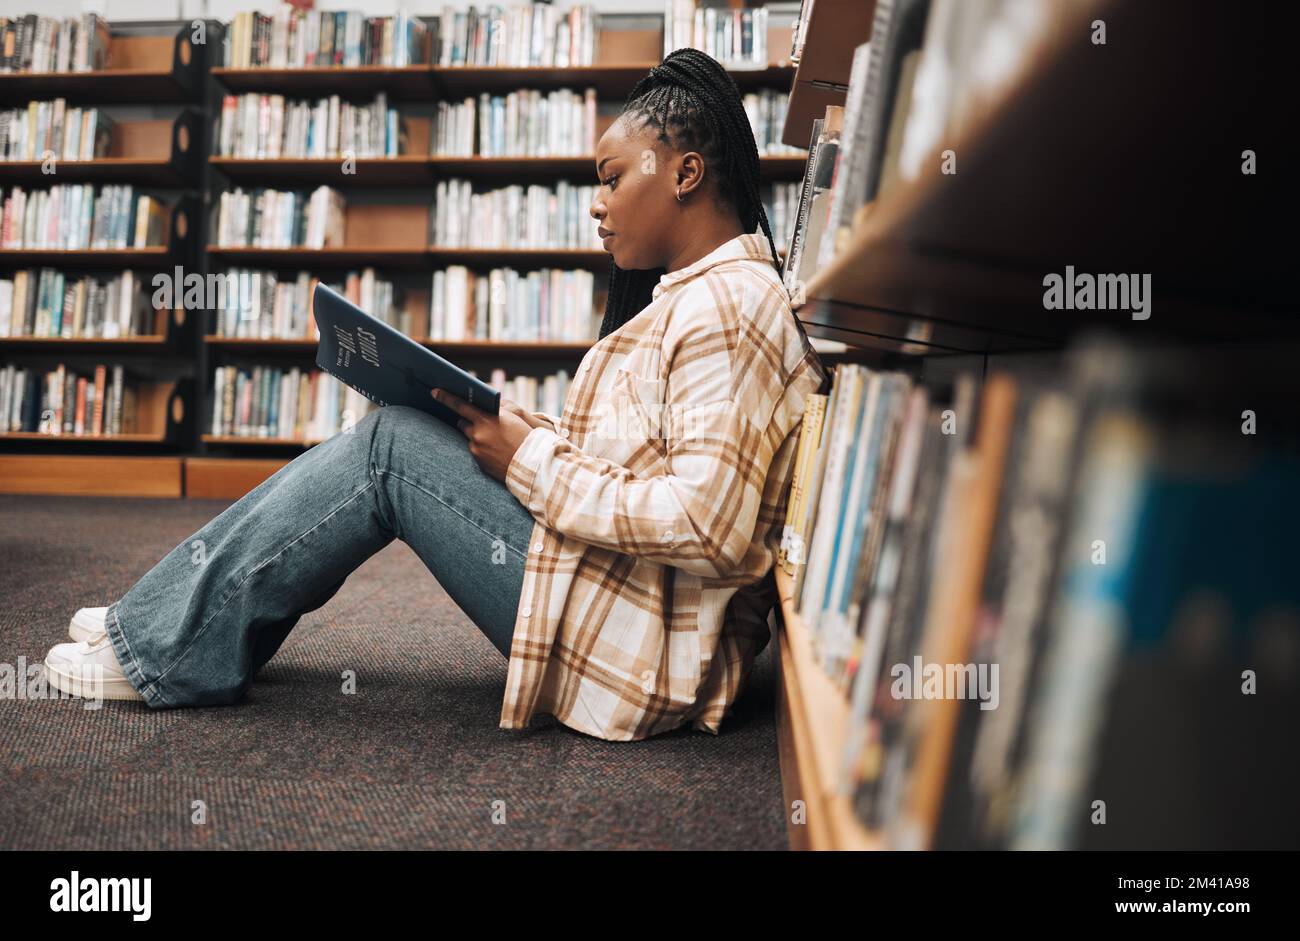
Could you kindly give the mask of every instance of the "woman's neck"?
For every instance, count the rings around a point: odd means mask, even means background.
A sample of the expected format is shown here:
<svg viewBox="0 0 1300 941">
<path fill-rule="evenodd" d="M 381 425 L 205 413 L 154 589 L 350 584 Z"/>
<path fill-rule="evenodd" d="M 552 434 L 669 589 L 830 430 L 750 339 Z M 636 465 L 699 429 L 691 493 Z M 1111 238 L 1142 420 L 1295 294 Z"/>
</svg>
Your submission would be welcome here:
<svg viewBox="0 0 1300 941">
<path fill-rule="evenodd" d="M 695 263 L 723 244 L 743 234 L 743 229 L 738 221 L 717 220 L 713 225 L 698 226 L 688 222 L 686 227 L 689 234 L 680 248 L 665 266 L 666 272 L 671 272 Z"/>
</svg>

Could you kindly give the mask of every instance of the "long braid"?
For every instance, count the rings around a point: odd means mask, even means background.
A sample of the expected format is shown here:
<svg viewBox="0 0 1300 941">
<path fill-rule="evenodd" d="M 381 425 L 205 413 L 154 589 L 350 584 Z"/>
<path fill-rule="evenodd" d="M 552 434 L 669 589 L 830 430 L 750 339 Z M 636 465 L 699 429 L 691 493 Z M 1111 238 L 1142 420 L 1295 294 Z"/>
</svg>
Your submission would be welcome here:
<svg viewBox="0 0 1300 941">
<path fill-rule="evenodd" d="M 720 200 L 735 210 L 746 233 L 760 229 L 768 240 L 774 267 L 780 273 L 780 263 L 771 228 L 759 190 L 759 160 L 755 138 L 737 84 L 715 59 L 694 48 L 682 48 L 671 53 L 634 86 L 624 105 L 623 114 L 644 117 L 649 125 L 659 131 L 659 140 L 678 151 L 697 150 L 716 181 Z M 611 262 L 609 292 L 599 338 L 617 329 L 651 303 L 653 289 L 666 269 L 624 270 Z M 796 324 L 808 343 L 803 326 L 795 316 Z"/>
</svg>

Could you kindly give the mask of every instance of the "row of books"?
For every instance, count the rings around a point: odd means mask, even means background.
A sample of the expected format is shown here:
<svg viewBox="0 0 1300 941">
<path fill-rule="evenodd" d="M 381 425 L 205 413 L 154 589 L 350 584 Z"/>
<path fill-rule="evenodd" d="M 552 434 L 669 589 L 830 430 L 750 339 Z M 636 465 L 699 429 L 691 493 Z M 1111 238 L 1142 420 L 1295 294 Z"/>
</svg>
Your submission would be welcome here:
<svg viewBox="0 0 1300 941">
<path fill-rule="evenodd" d="M 222 64 L 229 68 L 300 68 L 378 66 L 402 67 L 425 62 L 426 25 L 400 8 L 394 16 L 367 17 L 361 10 L 339 11 L 300 10 L 284 6 L 269 14 L 256 11 L 237 12 L 227 27 L 222 53 Z"/>
<path fill-rule="evenodd" d="M 215 336 L 235 338 L 282 339 L 318 339 L 319 333 L 310 313 L 315 286 L 323 280 L 300 270 L 292 279 L 281 278 L 276 271 L 239 268 L 230 268 L 221 275 L 212 320 L 212 331 Z M 327 286 L 347 297 L 371 315 L 401 329 L 400 293 L 393 283 L 379 277 L 373 267 L 347 272 L 342 283 L 323 281 Z"/>
<path fill-rule="evenodd" d="M 474 3 L 462 11 L 445 4 L 434 26 L 432 44 L 438 66 L 556 67 L 593 65 L 596 61 L 598 41 L 595 12 L 590 4 L 576 4 L 563 11 L 548 3 L 518 3 L 506 5 L 492 3 L 482 8 Z"/>
<path fill-rule="evenodd" d="M 79 16 L 63 18 L 33 14 L 16 17 L 0 17 L 0 73 L 29 72 L 82 72 L 102 70 L 108 66 L 110 32 L 106 20 L 94 13 L 84 13 Z"/>
<path fill-rule="evenodd" d="M 432 273 L 428 318 L 416 321 L 416 314 L 397 285 L 378 276 L 374 267 L 346 273 L 343 283 L 325 283 L 360 307 L 408 336 L 432 340 L 557 341 L 584 342 L 593 340 L 598 326 L 594 312 L 595 277 L 590 271 L 546 268 L 525 272 L 503 267 L 479 274 L 464 266 L 450 266 Z M 317 278 L 302 270 L 291 279 L 283 279 L 273 271 L 234 268 L 221 277 L 212 324 L 214 336 L 268 339 L 317 339 L 319 335 L 310 311 Z"/>
<path fill-rule="evenodd" d="M 140 248 L 166 244 L 171 212 L 164 202 L 144 194 L 136 194 L 133 185 L 106 185 L 96 188 L 88 184 L 59 184 L 48 189 L 29 190 L 22 187 L 0 188 L 0 199 L 3 203 L 3 217 L 0 221 L 0 247 L 8 249 L 111 249 Z"/>
<path fill-rule="evenodd" d="M 353 426 L 377 405 L 363 395 L 317 369 L 284 368 L 258 365 L 251 367 L 221 366 L 214 370 L 212 408 L 210 432 L 218 436 L 288 439 L 313 442 L 322 440 Z"/>
<path fill-rule="evenodd" d="M 400 118 L 397 110 L 388 106 L 386 93 L 378 92 L 372 102 L 353 104 L 333 95 L 312 101 L 287 99 L 283 95 L 254 93 L 224 96 L 213 139 L 217 156 L 257 159 L 297 158 L 320 158 L 350 154 L 355 157 L 393 157 L 404 153 Z"/>
<path fill-rule="evenodd" d="M 548 341 L 590 342 L 595 339 L 600 324 L 594 313 L 595 277 L 591 271 L 547 268 L 522 273 L 510 268 L 498 268 L 481 275 L 464 266 L 449 266 L 433 273 L 428 337 L 435 340 Z"/>
<path fill-rule="evenodd" d="M 804 155 L 803 148 L 790 146 L 781 141 L 789 102 L 789 93 L 771 89 L 763 89 L 758 91 L 746 93 L 742 96 L 742 102 L 751 126 L 754 131 L 759 156 Z"/>
<path fill-rule="evenodd" d="M 123 365 L 98 365 L 88 372 L 79 373 L 60 363 L 54 370 L 42 371 L 36 368 L 6 364 L 0 371 L 0 432 L 24 432 L 63 436 L 100 436 L 130 431 L 134 426 L 137 405 L 135 388 L 125 380 Z"/>
<path fill-rule="evenodd" d="M 844 106 L 831 106 L 814 122 L 798 223 L 786 257 L 786 283 L 806 281 L 844 249 L 859 211 L 903 183 L 917 179 L 926 161 L 933 161 L 932 170 L 943 170 L 945 148 L 951 149 L 990 100 L 1025 66 L 1062 16 L 1069 15 L 1069 4 L 1008 5 L 996 0 L 879 0 L 874 7 L 871 39 L 856 47 Z"/>
<path fill-rule="evenodd" d="M 436 183 L 434 207 L 430 220 L 430 244 L 447 247 L 601 249 L 601 243 L 589 213 L 597 188 L 593 185 L 575 185 L 561 179 L 554 188 L 538 184 L 510 186 L 475 192 L 473 181 L 449 177 Z"/>
<path fill-rule="evenodd" d="M 343 245 L 345 230 L 345 199 L 339 190 L 322 184 L 309 195 L 296 191 L 282 191 L 259 187 L 247 192 L 241 187 L 221 192 L 213 222 L 213 243 L 219 247 L 320 248 Z"/>
<path fill-rule="evenodd" d="M 267 365 L 241 366 L 227 365 L 214 369 L 210 434 L 223 437 L 266 438 L 318 442 L 340 432 L 345 433 L 378 405 L 319 369 L 282 368 Z M 486 381 L 504 396 L 530 411 L 541 411 L 558 416 L 561 412 L 571 378 L 565 369 L 542 377 L 520 375 L 507 380 L 505 370 L 496 366 Z"/>
<path fill-rule="evenodd" d="M 1173 826 L 1133 820 L 1134 806 L 1167 807 L 1163 787 L 1179 788 L 1196 775 L 1201 796 L 1242 790 L 1230 760 L 1221 775 L 1205 767 L 1202 756 L 1240 752 L 1240 738 L 1269 743 L 1268 721 L 1282 737 L 1285 717 L 1241 695 L 1241 666 L 1266 662 L 1283 641 L 1300 651 L 1300 591 L 1282 559 L 1300 521 L 1300 504 L 1285 497 L 1300 481 L 1296 441 L 1259 440 L 1231 402 L 1265 400 L 1245 374 L 1218 377 L 1193 355 L 1144 352 L 1092 338 L 1058 363 L 991 375 L 981 388 L 974 375 L 958 375 L 950 385 L 920 386 L 907 375 L 848 363 L 837 367 L 831 393 L 810 398 L 800 437 L 778 563 L 793 576 L 792 602 L 812 644 L 813 655 L 848 698 L 850 718 L 838 784 L 864 825 L 894 848 L 1062 849 L 1128 839 L 1139 845 L 1196 845 L 1204 808 L 1193 808 Z M 1121 830 L 1096 826 L 1094 797 L 1106 797 L 1128 817 Z M 1180 721 L 1205 739 L 1188 747 L 1168 740 L 1168 728 Z M 1295 695 L 1300 670 L 1273 671 L 1269 680 Z M 1159 839 L 1136 835 L 1147 825 L 1162 830 Z"/>
<path fill-rule="evenodd" d="M 665 0 L 664 56 L 679 48 L 689 47 L 701 50 L 729 68 L 766 68 L 769 62 L 767 49 L 768 11 L 766 7 L 742 9 L 737 7 L 722 9 L 702 6 L 698 0 Z"/>
<path fill-rule="evenodd" d="M 24 108 L 0 109 L 0 161 L 31 161 L 47 159 L 47 154 L 62 160 L 89 160 L 108 155 L 114 126 L 112 119 L 98 107 L 68 107 L 66 99 L 58 98 L 53 100 L 32 101 Z"/>
<path fill-rule="evenodd" d="M 0 337 L 47 337 L 108 339 L 153 334 L 153 313 L 144 300 L 144 281 L 130 269 L 103 279 L 86 274 L 78 278 L 52 268 L 18 270 L 10 277 L 0 277 Z"/>
<path fill-rule="evenodd" d="M 234 15 L 223 48 L 223 65 L 233 68 L 282 68 L 378 65 L 398 67 L 426 63 L 426 48 L 440 66 L 468 66 L 563 67 L 593 64 L 596 57 L 595 15 L 590 5 L 575 5 L 561 12 L 548 3 L 514 4 L 489 4 L 484 8 L 473 4 L 459 11 L 446 4 L 430 25 L 401 9 L 392 17 L 366 17 L 362 11 L 305 11 L 282 8 L 270 14 L 252 10 Z"/>
<path fill-rule="evenodd" d="M 544 93 L 536 89 L 522 89 L 502 96 L 485 93 L 456 102 L 440 101 L 437 106 L 430 136 L 430 154 L 438 156 L 530 157 L 589 156 L 595 152 L 597 103 L 595 88 L 586 88 L 582 93 L 569 89 L 559 89 Z"/>
</svg>

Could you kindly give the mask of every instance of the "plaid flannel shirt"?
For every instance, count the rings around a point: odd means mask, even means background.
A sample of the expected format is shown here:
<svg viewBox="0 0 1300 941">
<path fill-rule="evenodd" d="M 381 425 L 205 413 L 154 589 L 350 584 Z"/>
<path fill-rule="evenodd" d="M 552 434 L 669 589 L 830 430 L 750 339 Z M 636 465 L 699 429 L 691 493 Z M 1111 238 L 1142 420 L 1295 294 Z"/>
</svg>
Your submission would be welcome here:
<svg viewBox="0 0 1300 941">
<path fill-rule="evenodd" d="M 649 306 L 590 348 L 571 383 L 560 418 L 534 412 L 548 424 L 530 431 L 508 466 L 505 484 L 536 519 L 514 629 L 500 727 L 525 728 L 534 714 L 545 711 L 570 728 L 609 740 L 638 740 L 685 724 L 714 733 L 747 681 L 753 659 L 770 640 L 768 616 L 777 600 L 773 575 L 805 399 L 828 383 L 825 370 L 800 330 L 762 234 L 736 236 L 694 264 L 662 276 Z"/>
</svg>

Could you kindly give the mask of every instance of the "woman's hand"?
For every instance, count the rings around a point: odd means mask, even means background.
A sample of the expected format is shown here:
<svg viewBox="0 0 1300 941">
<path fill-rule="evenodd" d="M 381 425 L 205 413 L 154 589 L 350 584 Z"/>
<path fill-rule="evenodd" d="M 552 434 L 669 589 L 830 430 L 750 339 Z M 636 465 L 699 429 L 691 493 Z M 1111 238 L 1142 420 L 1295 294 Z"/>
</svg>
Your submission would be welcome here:
<svg viewBox="0 0 1300 941">
<path fill-rule="evenodd" d="M 500 403 L 502 411 L 509 411 L 528 423 L 532 428 L 541 427 L 549 427 L 546 422 L 538 418 L 517 403 L 502 396 Z"/>
<path fill-rule="evenodd" d="M 469 442 L 469 451 L 485 472 L 504 483 L 507 470 L 517 449 L 534 427 L 511 408 L 502 408 L 498 415 L 490 415 L 446 390 L 434 388 L 432 395 L 434 399 L 461 416 L 458 426 Z"/>
</svg>

